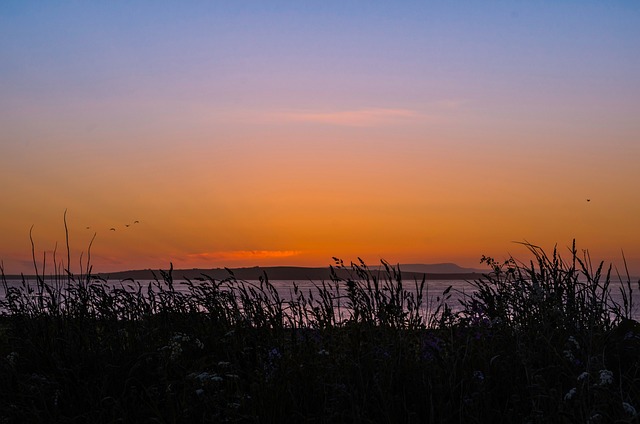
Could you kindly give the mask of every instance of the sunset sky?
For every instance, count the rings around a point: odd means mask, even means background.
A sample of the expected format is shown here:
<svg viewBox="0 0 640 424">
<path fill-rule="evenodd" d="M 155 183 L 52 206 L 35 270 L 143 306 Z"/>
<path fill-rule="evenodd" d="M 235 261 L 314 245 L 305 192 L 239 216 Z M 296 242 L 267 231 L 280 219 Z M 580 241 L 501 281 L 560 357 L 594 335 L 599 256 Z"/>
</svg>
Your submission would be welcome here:
<svg viewBox="0 0 640 424">
<path fill-rule="evenodd" d="M 596 260 L 612 261 L 619 266 L 623 250 L 632 272 L 640 275 L 640 1 L 433 2 L 429 1 L 6 1 L 0 2 L 0 256 L 6 273 L 32 272 L 30 226 L 39 263 L 46 252 L 49 268 L 56 241 L 59 261 L 66 254 L 63 215 L 67 212 L 73 271 L 79 271 L 79 259 L 96 233 L 90 256 L 96 272 L 146 268 L 178 268 L 268 265 L 329 266 L 334 255 L 348 262 L 359 257 L 374 265 L 381 257 L 393 263 L 454 262 L 462 266 L 479 267 L 480 256 L 524 256 L 525 248 L 513 242 L 526 241 L 565 252 L 573 239 Z"/>
</svg>

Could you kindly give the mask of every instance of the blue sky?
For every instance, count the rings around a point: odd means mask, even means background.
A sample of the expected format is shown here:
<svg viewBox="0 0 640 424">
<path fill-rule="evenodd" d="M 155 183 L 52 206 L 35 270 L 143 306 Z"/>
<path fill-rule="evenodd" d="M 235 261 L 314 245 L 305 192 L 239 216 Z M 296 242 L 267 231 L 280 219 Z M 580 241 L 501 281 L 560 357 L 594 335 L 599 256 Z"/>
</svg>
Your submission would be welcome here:
<svg viewBox="0 0 640 424">
<path fill-rule="evenodd" d="M 640 211 L 640 200 L 635 195 L 640 153 L 640 4 L 636 2 L 363 2 L 339 1 L 243 2 L 8 2 L 0 4 L 0 175 L 7 183 L 0 193 L 8 204 L 0 230 L 8 241 L 0 252 L 9 264 L 21 257 L 18 246 L 24 246 L 25 228 L 41 222 L 46 247 L 59 237 L 54 229 L 64 209 L 74 211 L 78 222 L 124 220 L 131 208 L 149 217 L 147 230 L 136 243 L 136 264 L 155 264 L 218 252 L 274 251 L 274 260 L 284 260 L 278 252 L 303 252 L 289 259 L 297 263 L 325 264 L 324 257 L 356 255 L 423 262 L 449 258 L 471 266 L 482 253 L 507 252 L 513 240 L 568 244 L 573 236 L 601 249 L 603 257 L 614 258 L 622 247 L 640 264 L 640 238 L 634 216 Z M 105 266 L 123 266 L 116 253 L 132 243 L 101 234 Z M 589 213 L 581 209 L 587 196 L 602 199 Z M 389 197 L 386 207 L 372 206 L 370 198 Z M 217 216 L 211 221 L 201 209 L 215 209 Z M 150 255 L 149 246 L 165 246 L 160 254 Z M 263 210 L 259 218 L 240 210 Z M 284 206 L 311 202 L 315 208 Z M 331 242 L 332 227 L 342 234 Z M 344 187 L 334 194 L 329 187 Z"/>
</svg>

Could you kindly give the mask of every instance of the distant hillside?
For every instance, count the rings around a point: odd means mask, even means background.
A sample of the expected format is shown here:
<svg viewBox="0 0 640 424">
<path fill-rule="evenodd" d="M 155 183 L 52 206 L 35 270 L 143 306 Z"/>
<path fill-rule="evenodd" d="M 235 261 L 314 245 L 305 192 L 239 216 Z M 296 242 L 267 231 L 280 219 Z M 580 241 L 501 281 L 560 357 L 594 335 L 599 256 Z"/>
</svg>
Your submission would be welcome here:
<svg viewBox="0 0 640 424">
<path fill-rule="evenodd" d="M 230 271 L 238 280 L 256 280 L 265 275 L 272 280 L 297 280 L 301 281 L 316 280 L 330 280 L 330 267 L 300 267 L 274 266 L 272 267 L 255 267 L 227 269 L 223 268 L 205 269 L 173 269 L 173 275 L 174 279 L 192 279 L 208 277 L 219 280 L 230 277 Z M 468 268 L 463 268 L 451 263 L 445 264 L 414 264 L 400 265 L 400 269 L 404 279 L 421 279 L 425 274 L 427 279 L 436 280 L 468 280 L 479 278 L 484 271 Z M 131 279 L 136 280 L 148 280 L 161 277 L 160 271 L 144 270 L 132 270 L 120 272 L 98 274 L 102 277 L 115 280 Z M 338 276 L 345 278 L 350 274 L 347 270 L 337 270 Z M 380 272 L 375 268 L 371 268 L 373 272 Z"/>
<path fill-rule="evenodd" d="M 454 263 L 438 263 L 436 264 L 400 264 L 401 271 L 406 272 L 431 273 L 439 273 L 443 274 L 448 273 L 485 273 L 489 271 L 488 269 L 483 269 L 467 268 L 461 267 Z"/>
</svg>

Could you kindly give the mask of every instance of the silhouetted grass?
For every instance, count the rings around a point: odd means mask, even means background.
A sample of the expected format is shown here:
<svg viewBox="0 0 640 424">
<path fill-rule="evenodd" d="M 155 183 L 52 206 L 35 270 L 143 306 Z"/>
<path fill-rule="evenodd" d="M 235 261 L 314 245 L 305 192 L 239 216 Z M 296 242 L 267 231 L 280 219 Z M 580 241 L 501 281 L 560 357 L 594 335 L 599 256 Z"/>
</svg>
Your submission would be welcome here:
<svg viewBox="0 0 640 424">
<path fill-rule="evenodd" d="M 513 423 L 556 422 L 639 422 L 634 409 L 640 407 L 640 324 L 632 320 L 634 286 L 628 276 L 622 287 L 622 305 L 611 298 L 611 270 L 603 271 L 603 263 L 593 268 L 587 254 L 580 255 L 572 245 L 567 262 L 555 251 L 549 256 L 537 246 L 527 245 L 535 258 L 527 264 L 510 259 L 503 263 L 483 257 L 492 270 L 473 283 L 478 291 L 461 298 L 458 307 L 451 307 L 451 287 L 438 294 L 429 293 L 428 281 L 403 281 L 401 270 L 382 261 L 382 269 L 370 269 L 361 261 L 347 265 L 337 259 L 332 269 L 346 270 L 306 291 L 293 284 L 290 295 L 283 299 L 265 274 L 258 282 L 239 281 L 231 274 L 221 281 L 205 276 L 185 282 L 187 290 L 176 290 L 172 266 L 147 285 L 127 279 L 114 286 L 92 275 L 89 258 L 79 276 L 70 272 L 69 259 L 49 276 L 33 262 L 38 278 L 10 287 L 0 266 L 5 295 L 0 302 L 0 416 L 3 422 L 270 422 Z"/>
</svg>

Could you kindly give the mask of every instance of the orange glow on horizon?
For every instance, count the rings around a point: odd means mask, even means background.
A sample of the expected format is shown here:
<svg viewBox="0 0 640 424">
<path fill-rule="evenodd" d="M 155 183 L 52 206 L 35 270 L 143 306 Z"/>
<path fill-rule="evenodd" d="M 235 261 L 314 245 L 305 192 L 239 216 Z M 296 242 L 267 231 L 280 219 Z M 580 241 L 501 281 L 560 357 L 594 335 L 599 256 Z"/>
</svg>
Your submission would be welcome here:
<svg viewBox="0 0 640 424">
<path fill-rule="evenodd" d="M 498 257 L 527 255 L 518 240 L 563 250 L 574 239 L 596 259 L 619 263 L 624 250 L 631 272 L 640 275 L 640 197 L 636 195 L 640 172 L 640 128 L 636 114 L 640 107 L 640 21 L 626 6 L 585 5 L 578 14 L 556 1 L 536 6 L 472 3 L 462 15 L 458 7 L 420 2 L 285 2 L 275 7 L 231 2 L 204 2 L 193 5 L 138 6 L 142 13 L 129 16 L 119 3 L 47 6 L 47 12 L 15 1 L 16 14 L 2 16 L 2 74 L 0 104 L 0 259 L 7 274 L 33 271 L 29 230 L 32 225 L 37 261 L 52 261 L 57 242 L 56 262 L 67 256 L 62 216 L 67 209 L 73 270 L 85 263 L 90 237 L 97 234 L 90 253 L 95 272 L 140 268 L 246 266 L 263 265 L 327 266 L 332 259 L 423 263 L 450 262 L 476 268 L 482 255 Z"/>
</svg>

